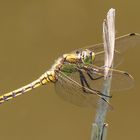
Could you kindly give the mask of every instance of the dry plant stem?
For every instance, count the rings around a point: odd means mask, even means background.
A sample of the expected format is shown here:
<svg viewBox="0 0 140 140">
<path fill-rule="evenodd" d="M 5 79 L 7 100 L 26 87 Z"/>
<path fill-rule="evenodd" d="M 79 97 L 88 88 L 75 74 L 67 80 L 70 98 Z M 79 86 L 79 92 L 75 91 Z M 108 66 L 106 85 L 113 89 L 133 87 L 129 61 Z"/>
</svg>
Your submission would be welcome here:
<svg viewBox="0 0 140 140">
<path fill-rule="evenodd" d="M 103 94 L 108 95 L 109 95 L 110 91 L 111 82 L 112 76 L 111 76 L 112 74 L 108 72 L 108 68 L 112 67 L 113 58 L 114 54 L 115 34 L 115 10 L 111 8 L 107 14 L 107 18 L 103 23 L 103 38 L 104 42 L 105 60 L 105 78 L 103 88 Z M 105 118 L 108 110 L 108 106 L 106 102 L 105 102 L 101 99 L 100 98 L 99 103 L 97 110 L 95 121 L 92 126 L 92 131 L 91 140 L 104 140 L 106 139 L 107 131 L 107 124 L 103 123 L 105 122 Z M 106 100 L 108 100 L 107 97 Z"/>
</svg>

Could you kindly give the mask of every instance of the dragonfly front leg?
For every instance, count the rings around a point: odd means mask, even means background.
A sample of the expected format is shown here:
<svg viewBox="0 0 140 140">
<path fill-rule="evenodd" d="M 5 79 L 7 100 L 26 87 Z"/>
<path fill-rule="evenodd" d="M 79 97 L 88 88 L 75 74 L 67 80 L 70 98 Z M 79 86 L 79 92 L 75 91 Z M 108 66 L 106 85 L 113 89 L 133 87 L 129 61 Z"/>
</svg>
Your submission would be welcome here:
<svg viewBox="0 0 140 140">
<path fill-rule="evenodd" d="M 93 76 L 99 72 L 100 71 L 96 68 L 92 68 L 85 66 L 84 65 L 82 69 L 87 73 L 88 77 L 92 80 L 96 80 L 100 79 L 104 77 L 103 75 L 97 76 L 99 77 L 95 77 Z"/>
<path fill-rule="evenodd" d="M 95 78 L 91 75 L 91 71 L 87 70 L 89 71 L 86 71 L 87 74 L 91 80 L 97 80 L 103 78 L 105 76 L 100 76 Z"/>
</svg>

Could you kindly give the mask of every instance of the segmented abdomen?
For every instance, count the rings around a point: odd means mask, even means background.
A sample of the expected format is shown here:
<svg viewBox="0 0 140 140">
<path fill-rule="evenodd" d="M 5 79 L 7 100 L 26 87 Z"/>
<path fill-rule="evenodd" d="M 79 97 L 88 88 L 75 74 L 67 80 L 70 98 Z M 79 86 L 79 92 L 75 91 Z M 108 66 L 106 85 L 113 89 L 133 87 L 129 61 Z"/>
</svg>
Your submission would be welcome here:
<svg viewBox="0 0 140 140">
<path fill-rule="evenodd" d="M 0 104 L 11 99 L 12 99 L 17 96 L 24 94 L 26 92 L 38 87 L 42 85 L 44 85 L 50 82 L 55 82 L 57 80 L 55 75 L 54 71 L 49 71 L 45 73 L 44 73 L 41 77 L 29 84 L 18 89 L 5 94 L 1 96 L 0 97 Z"/>
</svg>

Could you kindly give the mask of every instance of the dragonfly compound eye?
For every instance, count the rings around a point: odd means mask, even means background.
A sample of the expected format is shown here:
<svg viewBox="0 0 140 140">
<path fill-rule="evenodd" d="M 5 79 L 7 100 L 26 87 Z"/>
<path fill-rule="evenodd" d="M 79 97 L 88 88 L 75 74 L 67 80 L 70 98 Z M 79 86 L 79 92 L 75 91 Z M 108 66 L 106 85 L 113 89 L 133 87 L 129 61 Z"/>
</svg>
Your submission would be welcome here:
<svg viewBox="0 0 140 140">
<path fill-rule="evenodd" d="M 92 64 L 93 61 L 95 57 L 95 54 L 92 52 L 88 50 L 86 50 L 82 52 L 82 62 L 86 64 Z"/>
</svg>

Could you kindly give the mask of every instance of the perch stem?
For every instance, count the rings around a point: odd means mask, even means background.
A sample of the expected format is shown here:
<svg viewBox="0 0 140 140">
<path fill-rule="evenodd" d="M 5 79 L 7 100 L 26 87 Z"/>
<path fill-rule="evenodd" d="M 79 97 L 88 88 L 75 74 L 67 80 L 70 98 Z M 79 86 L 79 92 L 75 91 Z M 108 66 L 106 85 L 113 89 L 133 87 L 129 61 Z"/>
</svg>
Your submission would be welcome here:
<svg viewBox="0 0 140 140">
<path fill-rule="evenodd" d="M 105 60 L 105 71 L 104 76 L 105 74 L 105 79 L 103 85 L 103 94 L 106 95 L 110 96 L 110 89 L 111 85 L 112 73 L 107 70 L 113 66 L 113 63 L 114 50 L 115 38 L 115 9 L 112 9 L 112 8 L 108 11 L 107 15 L 107 19 L 103 21 L 103 38 L 104 42 Z M 92 124 L 92 129 L 91 140 L 105 140 L 107 135 L 107 126 L 108 126 L 105 122 L 106 115 L 109 107 L 103 100 L 99 99 L 98 104 L 99 102 L 97 109 L 96 117 L 95 119 L 95 123 Z M 104 98 L 109 101 L 109 99 L 105 97 Z"/>
</svg>

